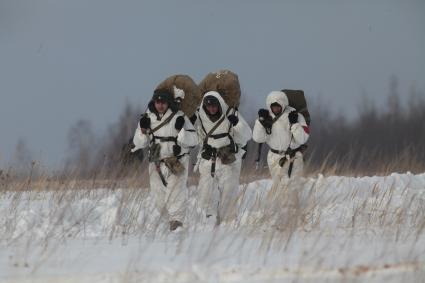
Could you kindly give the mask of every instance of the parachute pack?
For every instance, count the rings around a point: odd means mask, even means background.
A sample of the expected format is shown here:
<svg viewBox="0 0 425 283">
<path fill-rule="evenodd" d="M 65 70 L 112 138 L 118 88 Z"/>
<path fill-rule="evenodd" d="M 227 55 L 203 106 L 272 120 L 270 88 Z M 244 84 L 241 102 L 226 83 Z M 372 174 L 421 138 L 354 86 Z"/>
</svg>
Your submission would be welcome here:
<svg viewBox="0 0 425 283">
<path fill-rule="evenodd" d="M 215 91 L 219 93 L 222 97 L 229 107 L 236 108 L 239 106 L 240 101 L 241 91 L 238 76 L 233 72 L 229 70 L 221 70 L 207 74 L 205 78 L 200 82 L 199 87 L 203 96 L 207 91 Z"/>
<path fill-rule="evenodd" d="M 310 125 L 311 117 L 310 119 L 310 114 L 307 107 L 307 102 L 305 98 L 304 91 L 302 90 L 297 90 L 283 89 L 282 91 L 286 94 L 288 98 L 289 106 L 290 106 L 294 108 L 300 113 L 303 115 L 306 121 L 307 125 Z"/>
<path fill-rule="evenodd" d="M 179 109 L 184 112 L 187 117 L 191 117 L 197 109 L 202 99 L 200 90 L 197 84 L 187 75 L 178 74 L 167 78 L 163 81 L 156 87 L 155 91 L 159 90 L 167 92 L 173 94 L 175 100 L 179 102 Z"/>
</svg>

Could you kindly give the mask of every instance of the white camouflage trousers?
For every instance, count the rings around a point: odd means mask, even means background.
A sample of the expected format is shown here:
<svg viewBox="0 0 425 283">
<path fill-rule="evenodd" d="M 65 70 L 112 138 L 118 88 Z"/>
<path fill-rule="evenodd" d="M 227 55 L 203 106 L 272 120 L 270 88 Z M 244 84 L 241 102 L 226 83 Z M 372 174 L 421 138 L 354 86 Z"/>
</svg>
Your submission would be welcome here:
<svg viewBox="0 0 425 283">
<path fill-rule="evenodd" d="M 289 178 L 288 172 L 290 164 L 289 160 L 287 160 L 282 167 L 279 164 L 279 160 L 285 155 L 280 155 L 269 151 L 267 158 L 268 165 L 271 176 L 274 184 L 280 183 L 280 184 L 284 185 L 288 184 L 289 180 L 295 179 L 302 176 L 304 164 L 303 160 L 303 156 L 301 152 L 297 152 L 295 155 L 291 176 Z"/>
<path fill-rule="evenodd" d="M 211 215 L 214 219 L 217 217 L 222 221 L 229 222 L 236 218 L 237 208 L 237 197 L 239 186 L 239 180 L 241 168 L 241 161 L 239 157 L 231 164 L 225 165 L 217 158 L 216 168 L 214 177 L 211 176 L 211 161 L 202 159 L 199 166 L 200 178 L 198 187 L 201 207 L 202 206 L 205 210 L 206 215 Z"/>
<path fill-rule="evenodd" d="M 164 186 L 154 163 L 149 163 L 150 187 L 151 194 L 154 199 L 156 207 L 163 217 L 165 217 L 168 221 L 175 220 L 183 222 L 186 214 L 186 209 L 188 197 L 187 181 L 188 175 L 188 171 L 189 157 L 186 155 L 179 160 L 186 170 L 181 175 L 177 176 L 171 173 L 167 166 L 162 162 L 160 166 L 163 175 L 168 185 Z"/>
</svg>

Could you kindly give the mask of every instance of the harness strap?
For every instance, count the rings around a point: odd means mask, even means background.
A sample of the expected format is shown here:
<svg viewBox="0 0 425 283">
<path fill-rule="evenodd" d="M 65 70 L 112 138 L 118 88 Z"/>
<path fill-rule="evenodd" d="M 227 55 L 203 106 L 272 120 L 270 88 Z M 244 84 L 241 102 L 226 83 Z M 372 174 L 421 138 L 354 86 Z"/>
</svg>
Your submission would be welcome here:
<svg viewBox="0 0 425 283">
<path fill-rule="evenodd" d="M 214 179 L 215 175 L 216 164 L 217 154 L 217 150 L 215 149 L 213 149 L 213 152 L 211 158 L 211 163 L 212 161 L 211 168 L 211 175 Z"/>
<path fill-rule="evenodd" d="M 161 180 L 161 181 L 166 188 L 168 184 L 167 181 L 166 183 L 165 177 L 162 172 L 160 166 L 160 162 L 155 162 L 155 167 L 158 174 Z"/>
<path fill-rule="evenodd" d="M 202 122 L 202 120 L 199 116 L 202 129 L 206 135 L 203 142 L 205 144 L 207 144 L 209 138 L 217 139 L 225 137 L 229 137 L 231 144 L 234 144 L 233 138 L 231 137 L 230 132 L 231 124 L 228 131 L 229 132 L 213 135 L 214 131 L 218 128 L 225 119 L 230 112 L 232 108 L 229 107 L 224 115 L 217 122 L 214 126 L 215 127 L 211 128 L 209 132 L 207 132 Z M 211 157 L 211 175 L 214 179 L 215 175 L 217 153 L 218 149 L 214 148 Z"/>
<path fill-rule="evenodd" d="M 167 124 L 171 121 L 176 114 L 178 112 L 173 111 L 165 120 L 156 127 L 150 130 L 148 134 L 152 134 L 152 139 L 150 143 L 155 144 L 156 137 L 157 138 L 161 141 L 162 138 L 164 141 L 172 141 L 176 142 L 178 140 L 170 140 L 174 137 L 159 137 L 154 135 L 154 133 Z M 154 162 L 156 170 L 165 188 L 168 184 L 166 180 L 164 175 L 161 170 L 160 164 L 163 160 L 159 160 Z"/>
<path fill-rule="evenodd" d="M 204 140 L 204 144 L 208 142 L 208 140 L 212 135 L 214 132 L 221 124 L 226 118 L 228 114 L 232 108 L 228 108 L 225 114 L 225 115 L 218 120 L 214 126 L 209 132 L 206 132 L 206 131 L 202 122 L 202 119 L 200 119 L 201 124 L 202 128 L 206 135 L 205 139 Z M 228 134 L 227 132 L 226 134 Z"/>
<path fill-rule="evenodd" d="M 228 133 L 220 133 L 222 134 L 210 135 L 210 138 L 216 139 L 225 138 L 223 137 L 228 137 L 231 135 Z"/>
<path fill-rule="evenodd" d="M 286 109 L 283 110 L 277 115 L 272 119 L 272 125 L 282 116 L 285 110 Z"/>
<path fill-rule="evenodd" d="M 161 136 L 157 136 L 153 135 L 153 137 L 155 140 L 159 140 L 161 142 L 175 142 L 177 141 L 177 137 L 171 136 L 163 137 Z"/>
<path fill-rule="evenodd" d="M 150 133 L 152 133 L 152 134 L 170 122 L 176 114 L 178 112 L 172 112 L 172 114 L 166 118 L 163 122 L 153 129 L 151 129 Z"/>
<path fill-rule="evenodd" d="M 272 119 L 270 124 L 270 128 L 266 127 L 269 126 L 264 123 L 267 121 L 263 120 L 260 120 L 261 125 L 265 128 L 267 134 L 269 135 L 271 134 L 271 130 L 273 125 L 283 114 L 286 108 L 284 109 L 277 115 Z"/>
</svg>

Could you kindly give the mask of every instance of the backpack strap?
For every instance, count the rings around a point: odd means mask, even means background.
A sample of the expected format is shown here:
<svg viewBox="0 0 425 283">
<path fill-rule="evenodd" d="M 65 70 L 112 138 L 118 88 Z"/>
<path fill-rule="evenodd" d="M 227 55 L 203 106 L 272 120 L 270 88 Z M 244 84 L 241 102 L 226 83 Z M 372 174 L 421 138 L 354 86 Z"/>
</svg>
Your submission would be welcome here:
<svg viewBox="0 0 425 283">
<path fill-rule="evenodd" d="M 209 138 L 212 137 L 212 136 L 214 132 L 222 123 L 226 118 L 231 109 L 232 108 L 228 108 L 224 116 L 218 120 L 218 121 L 211 130 L 207 133 L 202 123 L 202 120 L 200 119 L 203 130 L 206 134 L 206 137 L 204 139 L 204 144 L 207 143 Z M 228 134 L 227 132 L 226 136 Z"/>
<path fill-rule="evenodd" d="M 176 143 L 177 141 L 177 137 L 171 136 L 153 136 L 153 138 L 160 141 L 161 142 L 172 142 Z"/>
<path fill-rule="evenodd" d="M 173 111 L 165 120 L 153 129 L 150 130 L 149 133 L 150 134 L 152 135 L 152 140 L 151 138 L 150 144 L 155 144 L 156 138 L 160 138 L 159 137 L 154 135 L 154 133 L 167 124 L 171 121 L 176 114 L 178 112 Z"/>
<path fill-rule="evenodd" d="M 263 126 L 266 131 L 266 134 L 269 135 L 271 134 L 271 130 L 273 125 L 283 114 L 285 109 L 284 108 L 281 112 L 272 119 L 271 120 L 269 125 L 266 124 L 266 120 L 269 120 L 267 119 L 262 120 L 264 121 L 260 121 L 261 125 Z M 269 113 L 269 118 L 271 117 Z"/>
<path fill-rule="evenodd" d="M 224 116 L 219 119 L 212 129 L 207 133 L 203 125 L 201 117 L 200 120 L 202 128 L 206 135 L 203 142 L 204 145 L 208 143 L 208 140 L 210 137 L 215 139 L 224 137 L 228 136 L 232 144 L 233 140 L 229 133 L 230 131 L 230 127 L 228 132 L 226 133 L 221 134 L 213 135 L 214 131 L 218 128 L 227 117 L 231 109 L 232 108 L 228 108 Z M 214 179 L 215 175 L 216 164 L 217 154 L 217 149 L 214 149 L 211 158 L 210 157 L 211 163 L 211 175 Z"/>
<path fill-rule="evenodd" d="M 173 111 L 168 118 L 166 118 L 163 122 L 153 129 L 151 129 L 150 133 L 152 133 L 152 134 L 170 122 L 176 114 L 178 112 Z"/>
<path fill-rule="evenodd" d="M 283 115 L 284 111 L 283 109 L 279 114 L 274 117 L 271 122 L 272 122 L 272 125 Z"/>
</svg>

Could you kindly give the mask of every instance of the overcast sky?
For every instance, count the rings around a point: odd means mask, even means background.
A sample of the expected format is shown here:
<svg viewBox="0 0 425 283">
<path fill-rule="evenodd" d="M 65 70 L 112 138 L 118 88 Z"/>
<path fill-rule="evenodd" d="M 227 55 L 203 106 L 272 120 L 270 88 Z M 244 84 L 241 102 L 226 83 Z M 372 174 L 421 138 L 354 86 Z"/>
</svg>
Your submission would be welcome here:
<svg viewBox="0 0 425 283">
<path fill-rule="evenodd" d="M 37 159 L 52 165 L 59 165 L 65 155 L 67 131 L 79 119 L 89 119 L 100 133 L 116 120 L 126 101 L 142 105 L 146 103 L 156 85 L 166 77 L 178 73 L 189 74 L 197 83 L 209 72 L 224 68 L 231 69 L 239 75 L 244 95 L 243 100 L 250 103 L 241 112 L 249 112 L 263 106 L 265 97 L 270 91 L 283 88 L 302 88 L 311 100 L 319 95 L 328 100 L 330 109 L 342 109 L 353 114 L 363 89 L 379 103 L 383 103 L 388 92 L 388 83 L 391 75 L 398 76 L 401 93 L 413 85 L 420 90 L 425 90 L 425 1 L 268 1 L 236 0 L 218 1 L 182 0 L 178 1 L 94 0 L 0 0 L 0 166 L 9 160 L 19 138 L 24 138 Z"/>
</svg>

